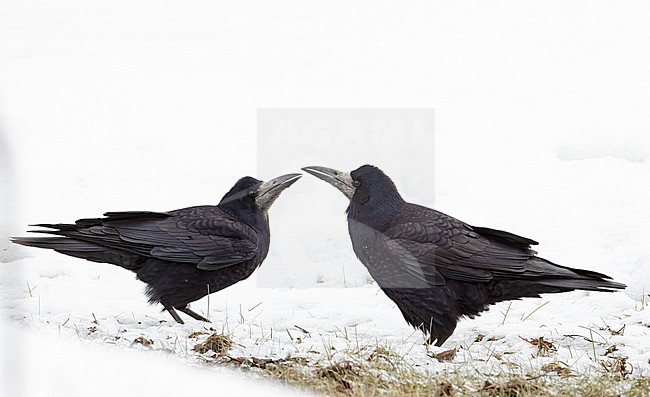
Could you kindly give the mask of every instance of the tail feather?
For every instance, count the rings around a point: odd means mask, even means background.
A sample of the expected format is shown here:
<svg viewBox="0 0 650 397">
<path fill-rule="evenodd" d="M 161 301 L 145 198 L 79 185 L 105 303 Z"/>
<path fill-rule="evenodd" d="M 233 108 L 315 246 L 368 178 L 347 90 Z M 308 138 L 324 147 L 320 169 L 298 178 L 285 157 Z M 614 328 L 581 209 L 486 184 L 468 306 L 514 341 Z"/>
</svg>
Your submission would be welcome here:
<svg viewBox="0 0 650 397">
<path fill-rule="evenodd" d="M 526 262 L 526 270 L 523 275 L 528 279 L 540 285 L 556 287 L 564 291 L 577 289 L 599 291 L 610 291 L 627 288 L 625 284 L 612 281 L 612 278 L 604 274 L 587 270 L 574 268 L 558 265 L 542 258 L 535 257 Z"/>
<path fill-rule="evenodd" d="M 566 291 L 575 290 L 599 291 L 602 292 L 613 292 L 620 289 L 624 289 L 628 286 L 624 284 L 599 278 L 575 278 L 573 279 L 546 279 L 540 282 L 541 285 L 558 288 Z"/>
<path fill-rule="evenodd" d="M 54 250 L 63 254 L 95 262 L 113 264 L 131 270 L 135 270 L 141 265 L 143 258 L 136 254 L 114 249 L 84 241 L 66 237 L 16 237 L 11 239 L 12 242 L 20 245 Z"/>
<path fill-rule="evenodd" d="M 28 226 L 35 227 L 39 227 L 51 229 L 57 229 L 55 230 L 33 230 L 29 232 L 46 233 L 55 233 L 59 231 L 77 230 L 80 226 L 73 224 L 32 224 Z"/>
<path fill-rule="evenodd" d="M 533 257 L 525 263 L 525 272 L 514 275 L 510 273 L 504 273 L 498 274 L 498 278 L 494 280 L 494 284 L 491 288 L 491 295 L 488 301 L 490 304 L 506 300 L 517 299 L 524 297 L 537 297 L 541 294 L 550 293 L 559 293 L 580 290 L 604 292 L 612 292 L 626 288 L 625 284 L 613 281 L 609 276 L 597 272 L 561 266 L 539 257 Z"/>
<path fill-rule="evenodd" d="M 14 243 L 25 246 L 57 250 L 78 250 L 82 251 L 87 250 L 92 250 L 89 244 L 79 241 L 63 237 L 15 237 L 10 239 Z"/>
<path fill-rule="evenodd" d="M 600 291 L 622 289 L 626 287 L 625 284 L 618 283 L 614 281 L 607 275 L 589 270 L 577 269 L 559 265 L 545 259 L 537 257 L 534 257 L 526 262 L 524 274 L 520 275 L 525 279 L 535 283 L 565 289 L 582 289 Z"/>
</svg>

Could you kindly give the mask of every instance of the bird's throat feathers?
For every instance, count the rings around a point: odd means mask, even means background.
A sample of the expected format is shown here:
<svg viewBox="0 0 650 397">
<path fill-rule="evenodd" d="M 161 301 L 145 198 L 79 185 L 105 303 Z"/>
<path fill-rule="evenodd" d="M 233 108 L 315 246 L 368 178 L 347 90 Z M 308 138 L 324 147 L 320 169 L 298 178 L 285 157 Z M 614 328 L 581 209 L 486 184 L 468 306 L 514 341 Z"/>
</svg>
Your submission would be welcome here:
<svg viewBox="0 0 650 397">
<path fill-rule="evenodd" d="M 268 214 L 264 211 L 258 208 L 253 198 L 244 197 L 240 199 L 224 202 L 223 201 L 217 206 L 240 221 L 241 221 L 256 229 L 261 229 L 268 228 Z"/>
<path fill-rule="evenodd" d="M 403 207 L 406 203 L 393 184 L 392 189 L 379 189 L 357 190 L 346 211 L 349 220 L 354 220 L 381 231 L 386 229 L 394 218 L 398 217 Z"/>
</svg>

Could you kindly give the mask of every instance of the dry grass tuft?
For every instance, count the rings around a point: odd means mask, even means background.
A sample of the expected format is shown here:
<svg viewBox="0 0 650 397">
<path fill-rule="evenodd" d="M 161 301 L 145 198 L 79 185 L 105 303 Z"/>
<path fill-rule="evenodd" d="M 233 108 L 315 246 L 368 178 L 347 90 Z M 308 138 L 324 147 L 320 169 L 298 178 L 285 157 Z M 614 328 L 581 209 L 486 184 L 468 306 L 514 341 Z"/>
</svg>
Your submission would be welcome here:
<svg viewBox="0 0 650 397">
<path fill-rule="evenodd" d="M 226 362 L 233 365 L 243 368 L 274 369 L 280 366 L 308 365 L 308 361 L 303 358 L 294 358 L 278 359 L 262 358 L 264 359 L 253 357 L 248 358 L 246 357 L 232 357 L 228 356 Z"/>
<path fill-rule="evenodd" d="M 529 380 L 518 378 L 517 378 L 503 382 L 493 383 L 489 381 L 486 381 L 484 387 L 479 391 L 490 396 L 509 397 L 517 397 L 534 395 L 537 396 L 546 396 L 548 394 Z"/>
<path fill-rule="evenodd" d="M 632 385 L 627 395 L 629 397 L 646 397 L 650 395 L 650 378 L 638 378 Z"/>
<path fill-rule="evenodd" d="M 322 378 L 333 381 L 337 384 L 336 389 L 340 391 L 352 390 L 352 382 L 357 381 L 360 376 L 360 368 L 350 361 L 344 361 L 342 362 L 336 363 L 320 369 L 316 372 L 316 376 Z"/>
<path fill-rule="evenodd" d="M 565 363 L 557 362 L 552 362 L 550 363 L 544 364 L 541 368 L 542 371 L 546 373 L 555 372 L 558 376 L 563 377 L 568 377 L 573 376 L 571 370 Z"/>
<path fill-rule="evenodd" d="M 435 358 L 440 362 L 446 362 L 453 361 L 453 360 L 456 356 L 458 350 L 459 349 L 455 348 L 453 349 L 444 351 L 435 355 Z"/>
<path fill-rule="evenodd" d="M 626 326 L 624 325 L 618 329 L 614 329 L 612 328 L 608 325 L 604 326 L 606 327 L 600 327 L 599 329 L 602 331 L 607 331 L 613 336 L 620 336 L 624 335 L 625 328 Z"/>
<path fill-rule="evenodd" d="M 377 361 L 380 359 L 389 360 L 392 354 L 389 349 L 385 348 L 381 346 L 377 346 L 372 353 L 368 356 L 367 360 L 370 361 Z"/>
<path fill-rule="evenodd" d="M 558 350 L 556 348 L 551 342 L 544 340 L 544 337 L 534 338 L 528 339 L 520 336 L 521 339 L 525 341 L 538 348 L 537 356 L 547 357 L 553 353 L 554 353 Z"/>
<path fill-rule="evenodd" d="M 229 351 L 232 347 L 234 343 L 230 337 L 226 335 L 219 334 L 215 332 L 204 341 L 204 342 L 196 344 L 193 348 L 194 351 L 203 354 L 207 353 L 209 351 L 213 351 L 216 355 L 221 356 L 227 355 Z"/>
<path fill-rule="evenodd" d="M 148 347 L 152 346 L 154 343 L 154 341 L 150 339 L 148 339 L 142 336 L 140 336 L 134 340 L 132 344 L 139 344 L 143 346 Z"/>
<path fill-rule="evenodd" d="M 609 357 L 605 360 L 600 361 L 600 364 L 607 374 L 611 375 L 615 380 L 622 380 L 627 379 L 629 375 L 631 375 L 633 371 L 633 367 L 627 362 L 628 357 L 617 356 L 613 357 Z"/>
</svg>

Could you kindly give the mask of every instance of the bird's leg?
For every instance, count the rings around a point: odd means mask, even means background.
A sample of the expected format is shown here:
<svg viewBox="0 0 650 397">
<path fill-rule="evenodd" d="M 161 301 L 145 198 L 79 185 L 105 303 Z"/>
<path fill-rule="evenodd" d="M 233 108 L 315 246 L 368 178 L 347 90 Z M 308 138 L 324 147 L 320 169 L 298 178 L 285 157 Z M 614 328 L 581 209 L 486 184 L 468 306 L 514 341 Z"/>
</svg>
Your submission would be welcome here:
<svg viewBox="0 0 650 397">
<path fill-rule="evenodd" d="M 438 336 L 436 341 L 435 346 L 441 347 L 444 343 L 451 335 L 451 334 L 448 335 Z"/>
<path fill-rule="evenodd" d="M 446 340 L 452 335 L 455 329 L 456 325 L 457 324 L 452 324 L 451 328 L 450 326 L 444 327 L 440 327 L 436 330 L 436 334 L 431 334 L 431 335 L 430 339 L 434 337 L 435 337 L 436 341 L 435 346 L 439 347 L 443 345 Z"/>
<path fill-rule="evenodd" d="M 197 320 L 203 321 L 206 322 L 211 322 L 208 319 L 191 310 L 186 304 L 185 306 L 181 307 L 177 307 L 175 308 L 182 312 Z"/>
<path fill-rule="evenodd" d="M 176 322 L 180 324 L 184 324 L 184 322 L 180 317 L 176 311 L 172 306 L 170 306 L 164 305 L 165 308 L 170 314 Z"/>
<path fill-rule="evenodd" d="M 443 328 L 439 326 L 434 327 L 433 320 L 432 318 L 429 323 L 428 328 L 423 324 L 419 327 L 423 333 L 427 336 L 426 345 L 434 345 L 440 348 L 448 338 L 452 335 L 455 328 L 455 323 L 451 330 Z"/>
</svg>

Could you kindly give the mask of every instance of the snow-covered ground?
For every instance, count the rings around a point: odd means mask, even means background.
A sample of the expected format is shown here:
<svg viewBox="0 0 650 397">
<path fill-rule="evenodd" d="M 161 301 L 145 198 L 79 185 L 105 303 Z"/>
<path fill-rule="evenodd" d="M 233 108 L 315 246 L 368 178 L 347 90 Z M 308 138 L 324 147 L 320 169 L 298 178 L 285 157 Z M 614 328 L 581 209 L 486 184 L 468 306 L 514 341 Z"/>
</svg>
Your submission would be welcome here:
<svg viewBox="0 0 650 397">
<path fill-rule="evenodd" d="M 183 363 L 163 351 L 158 351 L 137 345 L 134 349 L 125 349 L 121 346 L 108 343 L 95 343 L 91 339 L 82 343 L 66 340 L 58 334 L 56 329 L 41 329 L 36 332 L 7 326 L 4 336 L 12 343 L 3 342 L 0 346 L 0 353 L 12 364 L 4 369 L 3 380 L 8 381 L 1 390 L 8 396 L 86 396 L 90 395 L 167 396 L 184 395 L 191 391 L 195 391 L 227 393 L 233 391 L 246 395 L 285 396 L 307 395 L 304 391 L 298 392 L 269 381 L 249 377 L 244 379 L 240 373 L 220 367 L 208 367 L 192 362 Z"/>
<path fill-rule="evenodd" d="M 202 323 L 173 324 L 167 314 L 145 303 L 143 285 L 122 269 L 10 245 L 8 236 L 24 234 L 29 223 L 66 222 L 112 210 L 164 210 L 217 202 L 237 178 L 247 174 L 266 179 L 313 164 L 348 169 L 371 161 L 392 175 L 405 198 L 446 212 L 472 224 L 504 229 L 540 241 L 539 254 L 560 264 L 603 272 L 630 287 L 614 294 L 576 292 L 497 305 L 476 320 L 463 320 L 444 348 L 464 346 L 453 363 L 439 363 L 428 356 L 420 335 L 407 326 L 395 306 L 372 283 L 351 250 L 344 221 L 345 197 L 309 174 L 285 192 L 271 209 L 272 249 L 258 276 L 195 303 L 192 308 L 211 317 L 214 329 L 227 331 L 238 344 L 231 354 L 244 357 L 327 356 L 359 344 L 392 346 L 414 364 L 433 371 L 464 366 L 497 371 L 502 362 L 486 359 L 498 353 L 510 362 L 537 368 L 549 360 L 565 362 L 576 368 L 593 368 L 612 344 L 634 367 L 634 375 L 650 374 L 650 234 L 647 225 L 650 215 L 650 47 L 650 3 L 550 2 L 539 3 L 429 2 L 383 5 L 372 2 L 233 2 L 113 1 L 109 3 L 18 1 L 0 3 L 0 268 L 0 303 L 2 310 L 2 381 L 19 395 L 40 395 L 43 387 L 58 395 L 86 395 L 91 386 L 113 395 L 107 380 L 127 375 L 124 385 L 150 390 L 206 390 L 211 383 L 245 387 L 217 369 L 204 372 L 187 336 L 206 327 Z M 331 142 L 288 146 L 275 157 L 265 157 L 257 127 L 258 108 L 435 108 L 435 147 L 428 152 L 433 162 L 422 161 L 423 147 L 401 148 L 384 161 L 358 147 L 330 150 Z M 559 348 L 553 357 L 534 357 L 536 349 L 518 337 L 551 339 Z M 132 343 L 141 336 L 155 341 L 150 349 Z M 435 175 L 435 181 L 423 188 L 422 175 Z M 30 386 L 33 379 L 47 386 Z"/>
</svg>

